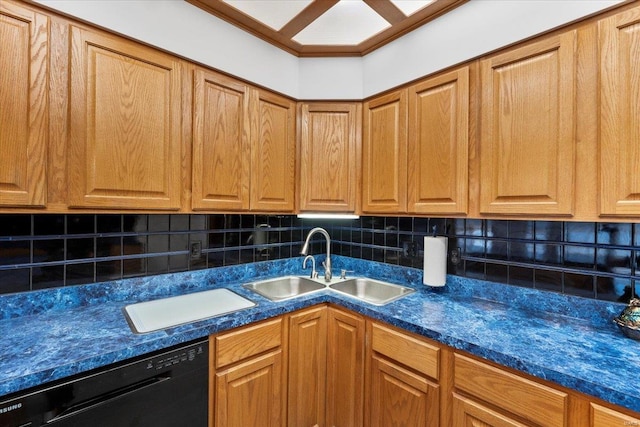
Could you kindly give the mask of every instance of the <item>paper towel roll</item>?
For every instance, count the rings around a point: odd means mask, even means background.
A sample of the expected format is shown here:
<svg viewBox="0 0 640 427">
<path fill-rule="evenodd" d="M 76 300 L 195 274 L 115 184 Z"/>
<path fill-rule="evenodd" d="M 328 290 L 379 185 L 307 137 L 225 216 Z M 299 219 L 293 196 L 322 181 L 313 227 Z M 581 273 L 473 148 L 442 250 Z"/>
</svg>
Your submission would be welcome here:
<svg viewBox="0 0 640 427">
<path fill-rule="evenodd" d="M 424 253 L 423 276 L 423 284 L 431 286 L 444 286 L 446 281 L 446 277 L 448 241 L 446 237 L 432 237 L 424 236 Z"/>
</svg>

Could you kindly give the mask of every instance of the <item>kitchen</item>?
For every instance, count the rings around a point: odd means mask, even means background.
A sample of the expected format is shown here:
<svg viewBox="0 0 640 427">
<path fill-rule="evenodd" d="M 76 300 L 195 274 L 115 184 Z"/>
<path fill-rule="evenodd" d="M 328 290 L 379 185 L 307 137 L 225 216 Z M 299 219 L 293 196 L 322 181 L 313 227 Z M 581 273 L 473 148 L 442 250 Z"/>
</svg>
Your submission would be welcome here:
<svg viewBox="0 0 640 427">
<path fill-rule="evenodd" d="M 49 104 L 46 110 L 32 109 L 32 123 L 48 130 L 47 147 L 34 135 L 32 152 L 47 152 L 48 164 L 28 163 L 35 176 L 47 176 L 46 186 L 36 183 L 29 202 L 9 199 L 2 218 L 2 269 L 3 294 L 69 287 L 181 272 L 203 273 L 211 267 L 234 267 L 257 261 L 296 262 L 297 273 L 304 274 L 298 254 L 307 231 L 318 224 L 326 228 L 332 239 L 332 251 L 350 271 L 351 258 L 416 269 L 422 268 L 422 241 L 434 227 L 462 257 L 455 264 L 449 256 L 449 275 L 533 288 L 605 303 L 629 300 L 634 294 L 639 230 L 634 222 L 633 203 L 621 203 L 621 211 L 603 197 L 617 192 L 599 190 L 598 140 L 616 127 L 599 120 L 597 81 L 598 60 L 596 20 L 635 8 L 633 3 L 555 33 L 577 32 L 570 44 L 577 53 L 572 102 L 568 131 L 573 145 L 559 155 L 546 145 L 536 158 L 565 156 L 562 165 L 575 163 L 575 170 L 537 167 L 555 181 L 534 191 L 570 190 L 570 194 L 542 194 L 547 199 L 573 203 L 539 203 L 512 203 L 492 199 L 486 183 L 493 179 L 476 147 L 488 136 L 479 134 L 477 121 L 485 118 L 469 113 L 469 153 L 463 167 L 451 182 L 467 183 L 461 199 L 450 187 L 442 189 L 468 205 L 407 203 L 424 194 L 425 188 L 406 189 L 418 182 L 439 182 L 427 174 L 394 187 L 386 174 L 385 163 L 396 154 L 381 150 L 383 158 L 368 157 L 369 132 L 385 111 L 380 105 L 415 115 L 418 95 L 429 92 L 421 77 L 472 58 L 544 31 L 539 29 L 491 47 L 481 46 L 464 58 L 455 58 L 430 70 L 417 63 L 415 69 L 388 73 L 389 61 L 366 72 L 386 71 L 388 76 L 365 85 L 360 70 L 380 57 L 300 60 L 300 75 L 291 75 L 291 55 L 272 53 L 284 61 L 263 60 L 260 66 L 235 72 L 242 64 L 224 64 L 193 58 L 230 74 L 299 99 L 315 100 L 297 104 L 292 99 L 153 49 L 153 60 L 163 71 L 161 81 L 182 81 L 164 94 L 164 107 L 136 113 L 168 116 L 175 126 L 152 128 L 165 138 L 165 151 L 156 156 L 167 164 L 143 160 L 134 181 L 113 185 L 113 164 L 125 163 L 121 153 L 109 149 L 90 127 L 77 126 L 91 113 L 92 93 L 72 88 L 68 97 L 67 81 L 95 83 L 99 93 L 115 82 L 95 82 L 85 69 L 75 74 L 74 65 L 105 52 L 122 50 L 139 55 L 141 47 L 77 23 L 70 30 L 64 18 L 50 16 L 50 59 L 35 54 L 31 60 L 50 65 Z M 277 126 L 279 139 L 300 146 L 299 150 L 279 143 L 277 153 L 301 153 L 302 159 L 275 153 L 274 159 L 284 159 L 278 179 L 291 184 L 264 189 L 270 194 L 245 194 L 259 187 L 260 158 L 252 158 L 257 142 L 239 132 L 237 147 L 225 147 L 250 167 L 223 170 L 227 180 L 215 176 L 203 158 L 224 158 L 200 136 L 220 130 L 197 119 L 213 112 L 181 114 L 182 108 L 197 109 L 201 99 L 215 100 L 223 92 L 239 117 L 249 117 L 264 109 L 287 125 L 307 116 L 310 129 Z M 339 116 L 346 124 L 334 126 L 334 137 L 348 140 L 338 157 L 329 159 L 336 170 L 316 172 L 310 166 L 328 159 L 307 158 L 301 152 L 315 144 L 330 116 Z M 344 221 L 299 219 L 294 214 L 297 209 L 360 212 L 361 218 Z M 470 61 L 468 77 L 469 111 L 477 111 L 480 73 L 478 61 Z M 411 177 L 422 171 L 410 160 L 420 156 L 406 153 L 398 170 L 408 170 Z M 65 52 L 64 38 L 91 46 L 96 50 Z M 322 204 L 320 182 L 339 194 L 329 206 Z M 136 159 L 154 151 L 152 143 L 124 155 Z M 389 205 L 385 190 L 402 188 L 397 205 Z M 340 68 L 342 79 L 337 85 L 323 66 Z M 403 92 L 377 94 L 420 77 Z M 255 120 L 243 120 L 247 136 L 257 134 Z M 77 183 L 88 181 L 98 189 L 87 196 Z M 144 189 L 138 199 L 122 195 L 136 185 Z M 96 162 L 94 171 L 85 171 L 92 155 L 110 161 Z M 318 240 L 309 253 L 321 256 L 325 246 Z M 193 15 L 187 22 L 194 26 L 202 16 L 184 4 Z M 32 87 L 39 87 L 46 73 L 34 74 Z M 496 54 L 492 66 L 501 67 L 499 56 L 511 53 L 509 48 Z M 530 172 L 527 159 L 520 159 L 515 166 Z M 238 57 L 238 53 L 216 56 L 216 62 Z M 112 122 L 98 120 L 95 126 L 110 130 Z M 8 318 L 21 310 L 7 304 Z M 193 151 L 184 149 L 182 141 L 192 141 Z M 174 2 L 165 2 L 159 9 L 177 7 Z M 264 60 L 265 53 L 245 55 L 241 55 Z M 2 2 L 15 15 L 14 2 Z M 93 13 L 108 17 L 106 10 L 95 9 Z M 69 63 L 72 71 L 56 73 Z M 340 132 L 362 126 L 362 132 Z M 632 348 L 637 342 L 628 340 L 621 341 Z M 132 10 L 126 17 L 138 23 Z M 239 189 L 243 197 L 226 193 Z M 375 206 L 375 196 L 387 204 Z M 273 199 L 289 207 L 274 207 Z M 184 50 L 199 45 L 185 42 Z M 28 12 L 33 7 L 16 3 Z M 360 272 L 370 268 L 359 263 Z M 464 82 L 464 76 L 449 81 Z M 275 75 L 284 81 L 271 82 Z M 94 144 L 83 147 L 85 139 Z"/>
</svg>

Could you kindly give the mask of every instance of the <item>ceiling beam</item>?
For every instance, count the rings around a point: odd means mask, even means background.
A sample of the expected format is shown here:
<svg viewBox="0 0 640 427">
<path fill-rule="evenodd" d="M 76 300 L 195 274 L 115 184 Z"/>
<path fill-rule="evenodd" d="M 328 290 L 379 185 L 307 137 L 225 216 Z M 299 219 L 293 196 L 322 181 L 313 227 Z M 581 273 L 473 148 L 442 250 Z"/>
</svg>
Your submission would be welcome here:
<svg viewBox="0 0 640 427">
<path fill-rule="evenodd" d="M 292 38 L 301 31 L 336 4 L 340 0 L 315 0 L 310 4 L 277 32 L 285 38 Z"/>
<path fill-rule="evenodd" d="M 380 15 L 391 24 L 394 25 L 403 21 L 406 17 L 404 13 L 394 5 L 391 1 L 387 0 L 364 0 L 365 3 Z"/>
</svg>

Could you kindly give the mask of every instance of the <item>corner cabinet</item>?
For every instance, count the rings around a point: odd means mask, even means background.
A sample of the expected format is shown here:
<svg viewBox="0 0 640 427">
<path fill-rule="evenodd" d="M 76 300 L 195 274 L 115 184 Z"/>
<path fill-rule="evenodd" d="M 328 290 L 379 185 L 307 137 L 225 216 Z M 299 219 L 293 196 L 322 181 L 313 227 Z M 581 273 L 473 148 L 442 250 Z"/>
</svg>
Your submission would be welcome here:
<svg viewBox="0 0 640 427">
<path fill-rule="evenodd" d="M 394 92 L 364 103 L 363 174 L 363 213 L 467 214 L 468 196 L 468 139 L 470 98 L 469 67 L 462 68 L 427 79 L 406 89 Z"/>
<path fill-rule="evenodd" d="M 480 208 L 480 214 L 544 215 L 571 216 L 574 210 L 574 191 L 576 144 L 576 29 L 517 48 L 481 61 L 481 79 Z"/>
<path fill-rule="evenodd" d="M 196 69 L 194 73 L 193 110 L 192 209 L 197 210 L 207 210 L 292 212 L 294 208 L 295 144 L 295 104 L 286 98 L 253 88 L 241 82 L 207 70 Z"/>
<path fill-rule="evenodd" d="M 361 159 L 361 103 L 302 103 L 299 108 L 300 133 L 299 180 L 299 211 L 354 212 L 359 211 L 359 183 Z"/>
<path fill-rule="evenodd" d="M 636 7 L 599 21 L 600 61 L 600 103 L 601 132 L 600 137 L 600 214 L 604 216 L 615 215 L 640 216 L 640 141 L 640 75 L 640 48 L 640 7 Z"/>
<path fill-rule="evenodd" d="M 68 207 L 122 209 L 151 209 L 178 210 L 181 206 L 181 170 L 182 158 L 181 135 L 181 69 L 179 59 L 140 44 L 97 31 L 71 26 L 70 111 L 70 137 L 68 143 Z"/>
<path fill-rule="evenodd" d="M 49 42 L 49 20 L 47 16 L 12 2 L 1 1 L 0 9 L 0 78 L 0 206 L 44 207 L 47 199 L 46 172 L 48 135 L 49 69 L 48 64 Z"/>
</svg>

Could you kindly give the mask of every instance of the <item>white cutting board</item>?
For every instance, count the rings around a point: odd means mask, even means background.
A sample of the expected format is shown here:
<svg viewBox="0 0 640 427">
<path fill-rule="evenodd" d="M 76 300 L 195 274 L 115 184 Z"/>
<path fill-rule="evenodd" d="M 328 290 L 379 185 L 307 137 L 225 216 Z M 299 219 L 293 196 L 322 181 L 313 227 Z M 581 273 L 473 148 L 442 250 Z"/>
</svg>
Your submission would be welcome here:
<svg viewBox="0 0 640 427">
<path fill-rule="evenodd" d="M 124 310 L 136 333 L 145 333 L 209 318 L 255 306 L 253 302 L 227 289 L 216 289 L 207 291 L 127 305 Z"/>
</svg>

